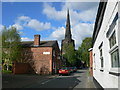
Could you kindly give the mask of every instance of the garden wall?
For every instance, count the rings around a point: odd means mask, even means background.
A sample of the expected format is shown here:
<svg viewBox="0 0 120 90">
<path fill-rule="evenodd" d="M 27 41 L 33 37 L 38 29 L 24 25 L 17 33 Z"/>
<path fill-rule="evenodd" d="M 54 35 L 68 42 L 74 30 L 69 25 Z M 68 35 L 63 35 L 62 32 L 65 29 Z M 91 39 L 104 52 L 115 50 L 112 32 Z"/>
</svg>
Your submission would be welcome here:
<svg viewBox="0 0 120 90">
<path fill-rule="evenodd" d="M 14 63 L 13 66 L 13 70 L 12 68 L 13 72 L 12 70 L 13 74 L 27 74 L 34 73 L 34 71 L 30 65 L 29 63 Z"/>
</svg>

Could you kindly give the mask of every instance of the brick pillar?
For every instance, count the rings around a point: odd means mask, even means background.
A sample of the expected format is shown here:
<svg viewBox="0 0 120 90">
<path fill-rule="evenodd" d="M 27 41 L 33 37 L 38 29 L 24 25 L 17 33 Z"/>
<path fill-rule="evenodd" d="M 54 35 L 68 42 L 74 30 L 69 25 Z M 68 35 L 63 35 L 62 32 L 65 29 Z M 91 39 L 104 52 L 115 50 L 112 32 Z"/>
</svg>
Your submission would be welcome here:
<svg viewBox="0 0 120 90">
<path fill-rule="evenodd" d="M 40 44 L 40 35 L 34 35 L 34 46 L 39 46 Z"/>
<path fill-rule="evenodd" d="M 93 76 L 93 57 L 92 48 L 89 49 L 90 62 L 90 69 L 89 67 L 90 71 L 90 75 Z"/>
</svg>

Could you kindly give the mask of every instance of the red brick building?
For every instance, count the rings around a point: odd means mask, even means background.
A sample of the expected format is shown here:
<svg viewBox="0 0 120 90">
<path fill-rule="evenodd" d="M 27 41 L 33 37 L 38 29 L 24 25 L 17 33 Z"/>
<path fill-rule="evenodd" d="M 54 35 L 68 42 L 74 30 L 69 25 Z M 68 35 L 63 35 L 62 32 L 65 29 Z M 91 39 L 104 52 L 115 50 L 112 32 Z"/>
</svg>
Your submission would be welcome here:
<svg viewBox="0 0 120 90">
<path fill-rule="evenodd" d="M 26 41 L 22 42 L 23 52 L 23 60 L 26 62 L 30 63 L 30 64 L 34 70 L 36 74 L 50 74 L 57 73 L 57 70 L 62 67 L 62 62 L 60 58 L 60 51 L 57 41 L 40 41 L 40 35 L 34 35 L 34 41 Z"/>
</svg>

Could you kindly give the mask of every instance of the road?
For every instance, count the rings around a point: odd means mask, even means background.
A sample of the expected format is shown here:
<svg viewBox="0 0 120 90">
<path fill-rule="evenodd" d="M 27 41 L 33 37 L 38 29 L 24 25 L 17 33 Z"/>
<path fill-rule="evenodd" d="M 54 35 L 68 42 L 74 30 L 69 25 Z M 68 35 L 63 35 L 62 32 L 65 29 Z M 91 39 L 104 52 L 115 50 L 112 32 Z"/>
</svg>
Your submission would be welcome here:
<svg viewBox="0 0 120 90">
<path fill-rule="evenodd" d="M 75 88 L 73 89 L 78 88 L 95 88 L 95 87 L 91 79 L 88 75 L 88 70 L 78 70 L 78 71 L 74 73 L 70 73 L 72 74 L 68 76 L 63 75 L 65 76 L 51 75 L 46 76 L 36 75 L 28 75 L 30 74 L 24 75 L 14 75 L 10 74 L 4 75 L 3 73 L 2 78 L 2 84 L 3 88 L 68 88 L 72 89 Z"/>
<path fill-rule="evenodd" d="M 63 75 L 65 76 L 58 76 L 54 78 L 52 78 L 40 83 L 36 83 L 25 88 L 71 88 L 69 89 L 78 88 L 94 88 L 94 84 L 93 86 L 92 82 L 90 82 L 88 75 L 88 71 L 86 70 L 78 70 L 78 71 L 74 73 L 70 73 L 72 74 L 68 76 Z"/>
</svg>

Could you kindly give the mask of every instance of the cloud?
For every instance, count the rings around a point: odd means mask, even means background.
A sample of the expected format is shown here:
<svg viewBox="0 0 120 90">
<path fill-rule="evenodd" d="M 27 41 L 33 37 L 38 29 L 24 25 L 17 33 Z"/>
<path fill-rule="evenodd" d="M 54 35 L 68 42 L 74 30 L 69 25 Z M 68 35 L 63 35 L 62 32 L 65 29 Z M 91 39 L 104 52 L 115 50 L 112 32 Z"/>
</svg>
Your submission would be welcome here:
<svg viewBox="0 0 120 90">
<path fill-rule="evenodd" d="M 31 19 L 30 17 L 26 16 L 22 16 L 18 17 L 18 20 L 24 20 L 22 21 L 26 20 L 24 21 L 28 20 L 27 21 Z"/>
<path fill-rule="evenodd" d="M 92 36 L 93 28 L 93 24 L 84 23 L 80 23 L 76 25 L 71 28 L 72 38 L 74 41 L 75 39 L 75 48 L 78 49 L 78 48 L 81 44 L 83 39 L 86 37 L 91 37 Z M 48 38 L 45 39 L 51 40 L 49 39 L 54 40 L 58 40 L 59 46 L 61 49 L 61 42 L 64 38 L 65 34 L 65 27 L 60 27 L 56 28 Z"/>
<path fill-rule="evenodd" d="M 61 10 L 57 11 L 59 10 L 56 10 L 56 8 L 50 4 L 46 3 L 44 3 L 43 8 L 43 14 L 45 14 L 49 19 L 58 20 L 62 20 L 66 19 L 67 11 L 68 7 L 70 9 L 70 13 L 71 21 L 75 24 L 76 24 L 75 21 L 77 22 L 82 21 L 86 22 L 89 21 L 93 22 L 95 18 L 98 4 L 98 2 L 66 2 L 62 4 L 62 6 Z"/>
<path fill-rule="evenodd" d="M 0 24 L 0 33 L 4 28 L 4 26 Z"/>
<path fill-rule="evenodd" d="M 53 6 L 51 5 L 53 4 L 46 3 L 42 6 L 44 6 L 43 9 L 43 14 L 44 14 L 50 19 L 59 21 L 62 20 L 66 20 L 67 10 L 69 7 L 70 19 L 71 23 L 72 37 L 75 41 L 75 45 L 76 49 L 81 45 L 82 41 L 85 37 L 91 37 L 93 32 L 93 27 L 95 19 L 97 12 L 97 8 L 99 3 L 97 2 L 74 2 L 76 3 L 70 2 L 64 2 L 66 3 L 62 3 L 62 6 L 60 10 L 58 10 Z M 58 40 L 58 43 L 61 44 L 61 40 L 64 39 L 65 31 L 65 27 L 61 26 L 63 27 L 56 27 L 56 28 L 52 33 L 50 36 L 51 39 L 55 39 Z M 65 23 L 66 25 L 66 22 Z"/>
<path fill-rule="evenodd" d="M 27 37 L 21 37 L 21 40 L 24 41 L 33 41 L 35 39 L 31 39 Z"/>
<path fill-rule="evenodd" d="M 87 10 L 94 8 L 96 8 L 98 3 L 99 2 L 65 2 L 62 9 L 64 10 L 65 9 L 69 9 L 67 8 L 75 10 L 80 10 L 81 12 Z"/>
<path fill-rule="evenodd" d="M 39 31 L 44 30 L 50 29 L 51 24 L 49 23 L 44 23 L 39 21 L 35 19 L 31 19 L 28 23 L 27 26 L 34 29 Z"/>
<path fill-rule="evenodd" d="M 15 23 L 25 26 L 26 26 L 26 24 L 32 19 L 30 17 L 26 16 L 19 16 L 21 17 L 17 17 L 17 20 L 16 18 Z"/>
<path fill-rule="evenodd" d="M 59 41 L 62 41 L 60 40 L 64 39 L 65 32 L 65 28 L 63 27 L 58 27 L 55 31 L 54 30 L 50 36 L 50 38 L 55 39 Z"/>
<path fill-rule="evenodd" d="M 43 12 L 48 18 L 58 20 L 65 19 L 66 16 L 66 12 L 64 11 L 57 11 L 54 6 L 53 8 L 50 4 L 44 3 L 43 8 Z"/>
<path fill-rule="evenodd" d="M 75 41 L 75 45 L 76 49 L 81 45 L 82 41 L 85 37 L 91 37 L 93 32 L 93 24 L 84 23 L 80 23 L 78 24 L 72 28 L 72 34 L 73 38 Z"/>
<path fill-rule="evenodd" d="M 19 24 L 14 24 L 11 26 L 9 26 L 9 28 L 12 27 L 14 27 L 18 30 L 22 30 L 23 28 L 23 26 Z"/>
<path fill-rule="evenodd" d="M 23 27 L 28 27 L 34 29 L 38 31 L 50 29 L 51 27 L 51 23 L 49 22 L 42 22 L 36 19 L 33 19 L 27 16 L 19 16 L 21 17 L 17 17 L 15 21 L 15 24 L 9 26 L 9 27 L 13 26 L 17 28 L 17 30 L 21 30 L 25 28 Z"/>
</svg>

